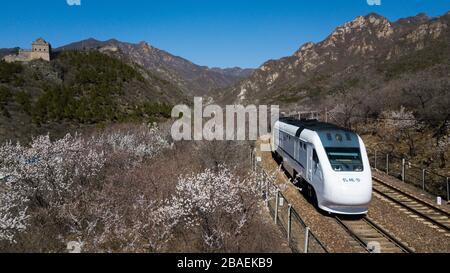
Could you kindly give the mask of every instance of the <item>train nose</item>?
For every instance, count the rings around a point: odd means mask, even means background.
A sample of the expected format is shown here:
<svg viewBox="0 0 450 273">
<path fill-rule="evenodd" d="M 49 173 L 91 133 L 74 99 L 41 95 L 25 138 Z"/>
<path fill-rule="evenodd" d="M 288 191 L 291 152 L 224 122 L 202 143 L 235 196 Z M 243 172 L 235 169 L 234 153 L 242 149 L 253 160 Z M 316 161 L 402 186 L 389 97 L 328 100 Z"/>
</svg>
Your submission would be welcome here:
<svg viewBox="0 0 450 273">
<path fill-rule="evenodd" d="M 356 176 L 342 175 L 334 185 L 331 190 L 331 196 L 332 202 L 338 205 L 348 205 L 352 206 L 367 205 L 371 201 L 372 193 L 372 181 L 370 177 L 362 176 Z"/>
</svg>

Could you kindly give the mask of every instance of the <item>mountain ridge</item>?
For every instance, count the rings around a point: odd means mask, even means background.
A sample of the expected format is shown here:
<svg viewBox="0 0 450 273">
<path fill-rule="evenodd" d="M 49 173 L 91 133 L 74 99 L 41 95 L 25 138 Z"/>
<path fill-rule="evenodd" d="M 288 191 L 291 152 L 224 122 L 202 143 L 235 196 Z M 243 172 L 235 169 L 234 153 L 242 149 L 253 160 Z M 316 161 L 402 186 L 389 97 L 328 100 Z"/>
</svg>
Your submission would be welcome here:
<svg viewBox="0 0 450 273">
<path fill-rule="evenodd" d="M 100 41 L 93 38 L 88 39 L 72 43 L 55 49 L 55 53 L 66 50 L 99 50 L 103 52 L 107 51 L 122 55 L 131 61 L 157 74 L 163 78 L 175 83 L 188 94 L 192 96 L 197 95 L 211 95 L 216 90 L 226 88 L 234 84 L 238 81 L 250 75 L 253 70 L 236 67 L 232 68 L 210 68 L 206 66 L 201 66 L 179 56 L 175 56 L 164 50 L 156 48 L 144 41 L 137 43 L 122 42 L 116 39 L 111 39 L 104 41 Z"/>
<path fill-rule="evenodd" d="M 450 12 L 438 17 L 430 18 L 424 14 L 420 14 L 392 22 L 382 16 L 375 13 L 371 13 L 365 16 L 358 16 L 353 20 L 337 27 L 334 31 L 323 40 L 317 43 L 307 42 L 291 55 L 275 60 L 269 60 L 254 71 L 250 77 L 243 80 L 231 88 L 224 91 L 220 100 L 229 103 L 253 103 L 282 100 L 301 101 L 308 96 L 301 96 L 301 92 L 310 92 L 311 87 L 319 87 L 330 91 L 334 82 L 355 77 L 364 78 L 367 74 L 372 73 L 378 77 L 382 76 L 376 68 L 381 68 L 385 62 L 393 62 L 404 55 L 413 54 L 420 50 L 439 43 L 446 43 L 449 39 Z M 322 84 L 308 83 L 321 80 Z M 356 76 L 350 74 L 358 72 Z"/>
<path fill-rule="evenodd" d="M 145 121 L 149 122 L 170 117 L 170 112 L 173 105 L 181 103 L 189 103 L 190 99 L 174 84 L 135 64 L 126 62 L 113 56 L 96 51 L 76 51 L 68 50 L 55 54 L 50 62 L 41 60 L 35 60 L 24 63 L 8 63 L 0 60 L 0 140 L 22 140 L 38 134 L 64 135 L 69 129 L 75 130 L 113 122 Z"/>
</svg>

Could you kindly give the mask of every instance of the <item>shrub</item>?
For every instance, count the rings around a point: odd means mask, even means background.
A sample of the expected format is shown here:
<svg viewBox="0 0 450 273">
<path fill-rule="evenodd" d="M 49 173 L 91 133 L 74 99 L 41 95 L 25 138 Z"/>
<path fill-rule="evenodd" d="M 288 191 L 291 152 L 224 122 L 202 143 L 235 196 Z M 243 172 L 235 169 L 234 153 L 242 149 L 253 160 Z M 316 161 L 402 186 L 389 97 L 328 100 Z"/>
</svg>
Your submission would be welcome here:
<svg viewBox="0 0 450 273">
<path fill-rule="evenodd" d="M 30 94 L 23 91 L 20 91 L 15 94 L 15 101 L 20 104 L 24 112 L 28 113 L 26 114 L 31 114 L 32 108 L 32 99 Z"/>
<path fill-rule="evenodd" d="M 182 176 L 178 180 L 174 195 L 165 211 L 172 211 L 171 215 L 175 215 L 178 219 L 172 221 L 189 230 L 198 230 L 202 239 L 203 251 L 220 251 L 231 250 L 232 244 L 239 245 L 239 238 L 245 234 L 245 229 L 253 214 L 258 207 L 258 203 L 253 201 L 257 198 L 256 184 L 252 179 L 248 180 L 234 175 L 230 169 L 225 166 L 220 166 L 218 171 L 214 171 L 207 169 L 200 173 Z"/>
<path fill-rule="evenodd" d="M 231 149 L 239 154 L 233 158 L 240 158 L 247 150 L 240 146 L 234 148 L 229 145 L 217 149 L 203 148 L 201 143 L 195 144 L 185 142 L 169 145 L 168 130 L 161 130 L 154 126 L 115 126 L 85 137 L 68 135 L 63 139 L 52 141 L 46 136 L 35 138 L 29 146 L 7 143 L 0 147 L 0 171 L 9 177 L 0 186 L 0 250 L 5 251 L 43 251 L 56 252 L 65 251 L 68 241 L 79 241 L 83 251 L 96 252 L 161 252 L 165 251 L 246 252 L 277 251 L 280 244 L 273 226 L 267 223 L 261 213 L 261 201 L 255 188 L 258 182 L 256 177 L 248 174 L 248 166 L 230 167 L 221 163 L 215 155 Z M 214 168 L 204 168 L 200 157 L 215 158 Z M 229 155 L 224 161 L 234 162 Z"/>
<path fill-rule="evenodd" d="M 16 79 L 17 79 L 17 74 L 21 73 L 23 69 L 22 65 L 18 63 L 8 63 L 4 61 L 0 61 L 0 83 L 7 83 L 11 82 Z"/>
<path fill-rule="evenodd" d="M 9 118 L 11 116 L 6 108 L 6 107 L 8 104 L 12 96 L 12 95 L 9 89 L 5 87 L 1 87 L 0 85 L 0 111 L 4 116 Z"/>
</svg>

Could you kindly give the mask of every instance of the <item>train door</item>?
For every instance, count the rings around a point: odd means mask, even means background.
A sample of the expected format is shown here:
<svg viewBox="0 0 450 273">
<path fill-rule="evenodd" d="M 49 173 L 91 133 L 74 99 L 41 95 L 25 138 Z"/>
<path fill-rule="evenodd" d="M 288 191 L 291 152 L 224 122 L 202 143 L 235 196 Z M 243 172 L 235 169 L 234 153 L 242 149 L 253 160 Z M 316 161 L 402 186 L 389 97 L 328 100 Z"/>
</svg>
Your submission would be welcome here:
<svg viewBox="0 0 450 273">
<path fill-rule="evenodd" d="M 323 175 L 321 165 L 317 154 L 315 149 L 313 149 L 312 156 L 312 182 L 316 187 L 320 187 L 320 186 L 322 183 L 323 179 Z"/>
<path fill-rule="evenodd" d="M 307 154 L 308 155 L 307 160 L 307 181 L 319 192 L 323 191 L 322 190 L 323 184 L 323 173 L 319 159 L 317 154 L 316 151 L 312 145 L 308 145 Z"/>
<path fill-rule="evenodd" d="M 309 182 L 310 183 L 314 182 L 312 180 L 313 169 L 314 165 L 313 160 L 313 153 L 314 149 L 313 145 L 309 144 L 307 144 L 307 174 L 306 174 L 308 183 Z"/>
</svg>

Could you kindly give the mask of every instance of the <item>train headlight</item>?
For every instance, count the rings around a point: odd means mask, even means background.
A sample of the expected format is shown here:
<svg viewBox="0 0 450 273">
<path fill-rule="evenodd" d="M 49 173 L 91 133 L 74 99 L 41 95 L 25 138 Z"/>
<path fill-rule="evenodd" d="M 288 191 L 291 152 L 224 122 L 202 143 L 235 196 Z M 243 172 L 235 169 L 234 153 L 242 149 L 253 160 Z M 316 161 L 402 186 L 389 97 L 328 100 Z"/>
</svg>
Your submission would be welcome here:
<svg viewBox="0 0 450 273">
<path fill-rule="evenodd" d="M 342 171 L 342 167 L 339 165 L 333 165 L 333 170 L 336 171 Z"/>
<path fill-rule="evenodd" d="M 353 170 L 359 172 L 363 171 L 363 166 L 359 165 L 355 166 L 354 166 Z"/>
</svg>

